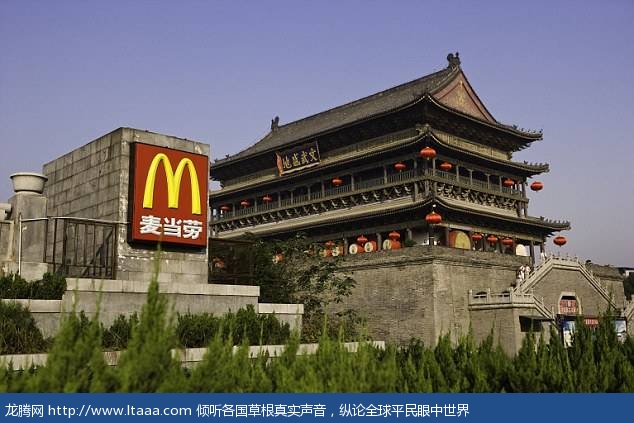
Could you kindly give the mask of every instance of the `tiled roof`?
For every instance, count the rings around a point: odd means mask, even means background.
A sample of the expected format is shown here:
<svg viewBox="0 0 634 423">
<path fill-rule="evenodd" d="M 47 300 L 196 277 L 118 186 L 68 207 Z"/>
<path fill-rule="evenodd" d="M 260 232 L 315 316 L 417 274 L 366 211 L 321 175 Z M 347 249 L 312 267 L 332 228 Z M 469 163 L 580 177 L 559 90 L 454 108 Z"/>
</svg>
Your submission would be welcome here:
<svg viewBox="0 0 634 423">
<path fill-rule="evenodd" d="M 275 128 L 257 143 L 234 155 L 217 161 L 218 164 L 234 160 L 267 151 L 273 151 L 293 142 L 302 140 L 314 135 L 327 131 L 399 108 L 413 102 L 425 94 L 432 93 L 454 77 L 460 71 L 460 67 L 448 67 L 442 70 L 349 103 L 328 110 Z"/>
</svg>

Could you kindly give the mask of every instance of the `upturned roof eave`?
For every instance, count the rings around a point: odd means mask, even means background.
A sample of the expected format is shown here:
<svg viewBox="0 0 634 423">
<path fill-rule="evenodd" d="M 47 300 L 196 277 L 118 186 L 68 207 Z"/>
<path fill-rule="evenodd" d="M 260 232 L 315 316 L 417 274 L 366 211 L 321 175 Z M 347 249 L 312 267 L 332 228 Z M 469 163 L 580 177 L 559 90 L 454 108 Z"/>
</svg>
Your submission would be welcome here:
<svg viewBox="0 0 634 423">
<path fill-rule="evenodd" d="M 489 156 L 452 145 L 446 143 L 438 138 L 434 132 L 433 127 L 429 133 L 433 140 L 437 143 L 445 148 L 473 156 L 485 160 L 491 161 L 497 164 L 514 168 L 523 171 L 528 176 L 532 176 L 543 173 L 549 172 L 549 165 L 545 163 L 541 164 L 536 164 L 522 163 L 509 160 L 502 160 Z"/>
</svg>

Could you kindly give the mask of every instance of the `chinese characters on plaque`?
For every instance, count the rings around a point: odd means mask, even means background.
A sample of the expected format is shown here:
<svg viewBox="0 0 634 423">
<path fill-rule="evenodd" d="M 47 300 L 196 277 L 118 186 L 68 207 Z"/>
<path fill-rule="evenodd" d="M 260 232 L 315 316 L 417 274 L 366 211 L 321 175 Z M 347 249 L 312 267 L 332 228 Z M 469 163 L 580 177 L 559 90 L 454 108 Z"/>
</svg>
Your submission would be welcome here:
<svg viewBox="0 0 634 423">
<path fill-rule="evenodd" d="M 320 163 L 319 149 L 316 141 L 311 143 L 280 152 L 276 152 L 276 159 L 278 171 L 280 176 L 286 174 L 294 172 L 305 168 L 314 166 Z"/>
</svg>

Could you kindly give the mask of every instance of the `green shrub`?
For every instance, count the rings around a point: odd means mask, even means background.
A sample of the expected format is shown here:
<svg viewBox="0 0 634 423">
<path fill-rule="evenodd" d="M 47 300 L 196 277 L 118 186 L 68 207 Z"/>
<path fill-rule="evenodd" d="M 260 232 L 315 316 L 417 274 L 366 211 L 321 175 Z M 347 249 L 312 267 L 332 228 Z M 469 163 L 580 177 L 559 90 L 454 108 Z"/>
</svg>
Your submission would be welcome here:
<svg viewBox="0 0 634 423">
<path fill-rule="evenodd" d="M 16 274 L 11 274 L 0 277 L 0 298 L 10 299 L 25 298 L 29 298 L 30 292 L 28 282 Z"/>
<path fill-rule="evenodd" d="M 223 341 L 231 340 L 233 344 L 241 344 L 245 342 L 250 345 L 271 344 L 282 344 L 287 342 L 290 337 L 290 328 L 288 324 L 283 324 L 273 315 L 258 315 L 253 305 L 249 305 L 245 308 L 239 310 L 236 314 L 228 313 L 219 318 L 207 313 L 199 314 L 189 314 L 178 315 L 176 327 L 176 334 L 180 345 L 187 348 L 207 347 L 217 333 Z"/>
<path fill-rule="evenodd" d="M 20 304 L 12 301 L 0 301 L 0 354 L 13 354 L 36 353 L 42 352 L 46 350 L 50 343 L 45 339 L 37 326 L 34 319 L 28 309 Z"/>
<path fill-rule="evenodd" d="M 33 299 L 56 300 L 61 300 L 67 286 L 65 278 L 59 275 L 51 273 L 45 273 L 42 279 L 32 282 L 28 282 L 16 274 L 12 274 L 0 277 L 0 298 L 11 299 Z"/>
<path fill-rule="evenodd" d="M 105 329 L 102 324 L 103 339 L 102 340 L 103 349 L 107 350 L 121 350 L 126 349 L 134 329 L 139 324 L 139 319 L 137 313 L 133 313 L 129 318 L 120 314 L 110 327 L 109 329 Z"/>
</svg>

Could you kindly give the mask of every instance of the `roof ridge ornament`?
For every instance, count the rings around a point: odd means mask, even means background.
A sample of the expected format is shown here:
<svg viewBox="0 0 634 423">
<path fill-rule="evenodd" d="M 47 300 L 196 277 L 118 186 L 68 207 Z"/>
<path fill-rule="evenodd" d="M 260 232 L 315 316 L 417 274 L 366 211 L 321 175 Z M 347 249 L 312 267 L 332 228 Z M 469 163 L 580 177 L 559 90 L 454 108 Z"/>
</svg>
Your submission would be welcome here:
<svg viewBox="0 0 634 423">
<path fill-rule="evenodd" d="M 279 127 L 279 116 L 275 116 L 274 119 L 271 120 L 271 131 L 276 131 Z"/>
<path fill-rule="evenodd" d="M 456 52 L 455 55 L 453 53 L 449 53 L 447 57 L 448 65 L 448 67 L 453 69 L 454 68 L 460 67 L 461 62 L 459 56 L 459 52 Z"/>
</svg>

